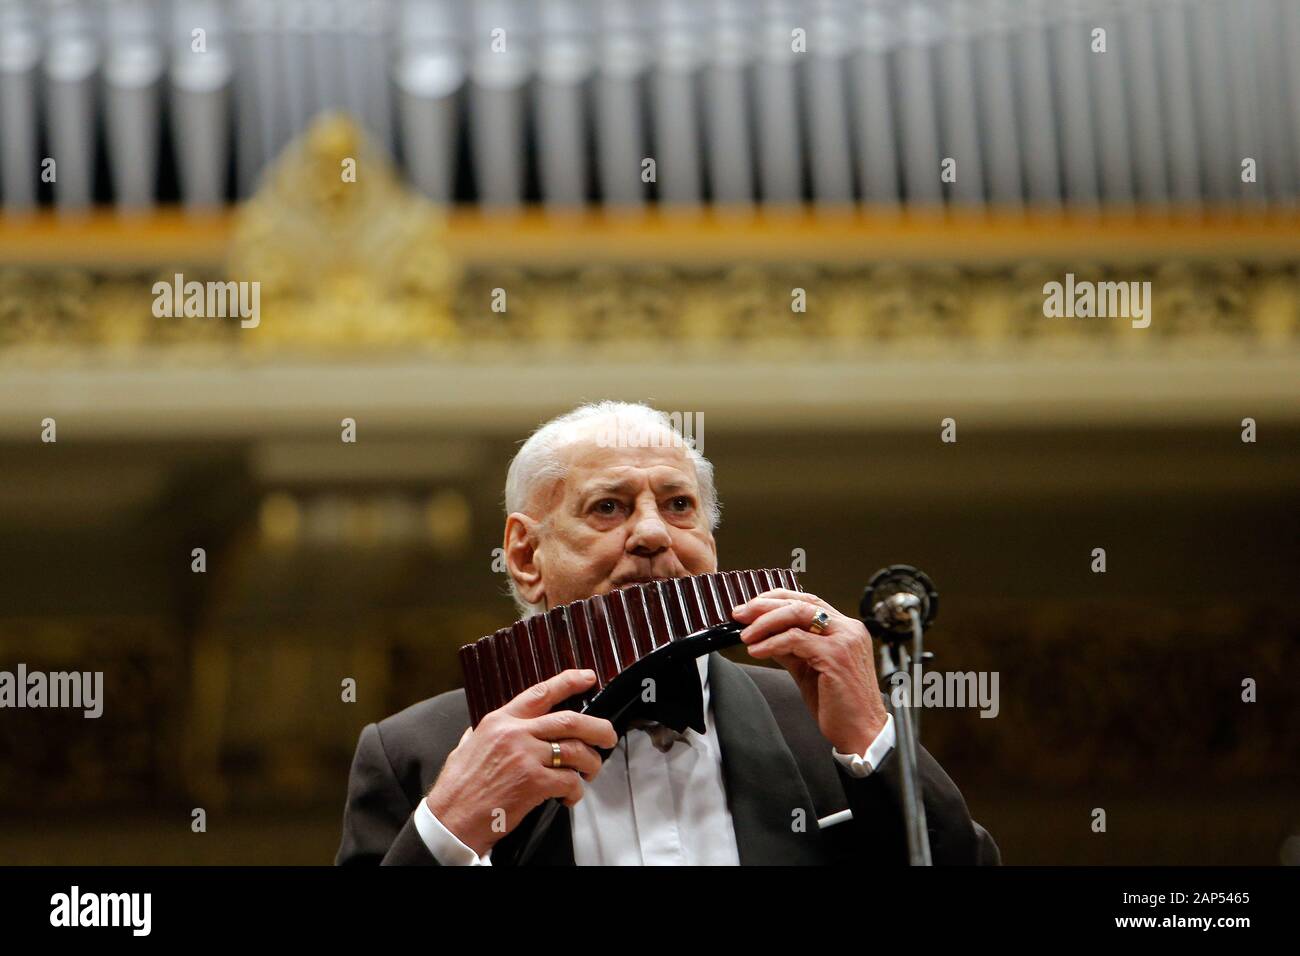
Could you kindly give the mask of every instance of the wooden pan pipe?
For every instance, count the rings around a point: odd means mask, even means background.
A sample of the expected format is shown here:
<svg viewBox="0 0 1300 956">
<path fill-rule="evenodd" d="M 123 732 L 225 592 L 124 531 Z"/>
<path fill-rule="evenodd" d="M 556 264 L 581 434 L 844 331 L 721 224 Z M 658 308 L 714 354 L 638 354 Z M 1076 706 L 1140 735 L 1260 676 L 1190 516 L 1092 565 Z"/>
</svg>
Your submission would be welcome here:
<svg viewBox="0 0 1300 956">
<path fill-rule="evenodd" d="M 731 609 L 772 588 L 800 589 L 794 572 L 787 569 L 722 572 L 632 585 L 565 605 L 521 620 L 459 649 L 472 726 L 524 690 L 569 668 L 586 668 L 595 672 L 598 681 L 588 693 L 567 703 L 580 708 L 626 668 L 659 647 L 711 627 L 731 621 Z"/>
</svg>

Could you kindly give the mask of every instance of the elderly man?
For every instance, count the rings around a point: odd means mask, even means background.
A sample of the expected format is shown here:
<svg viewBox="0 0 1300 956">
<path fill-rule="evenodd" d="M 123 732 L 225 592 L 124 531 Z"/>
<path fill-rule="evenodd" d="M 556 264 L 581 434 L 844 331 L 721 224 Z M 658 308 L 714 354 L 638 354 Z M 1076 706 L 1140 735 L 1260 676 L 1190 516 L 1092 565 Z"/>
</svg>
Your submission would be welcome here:
<svg viewBox="0 0 1300 956">
<path fill-rule="evenodd" d="M 644 720 L 619 739 L 609 721 L 554 707 L 595 683 L 591 671 L 569 670 L 532 688 L 483 718 L 471 732 L 463 690 L 443 694 L 363 729 L 353 764 L 338 864 L 484 865 L 512 860 L 530 811 L 552 797 L 567 807 L 541 837 L 530 862 L 574 865 L 903 863 L 908 859 L 897 786 L 893 723 L 878 692 L 870 636 L 863 624 L 810 594 L 776 589 L 734 609 L 749 656 L 781 667 L 736 665 L 715 653 L 699 659 L 705 730 L 680 733 Z M 639 582 L 716 572 L 718 508 L 710 462 L 673 432 L 667 416 L 643 405 L 607 402 L 584 406 L 542 426 L 525 442 L 510 466 L 506 482 L 504 548 L 512 589 L 525 615 Z M 918 754 L 933 860 L 953 865 L 999 861 L 988 833 L 972 822 L 959 790 L 923 749 Z M 613 749 L 604 764 L 596 748 Z"/>
</svg>

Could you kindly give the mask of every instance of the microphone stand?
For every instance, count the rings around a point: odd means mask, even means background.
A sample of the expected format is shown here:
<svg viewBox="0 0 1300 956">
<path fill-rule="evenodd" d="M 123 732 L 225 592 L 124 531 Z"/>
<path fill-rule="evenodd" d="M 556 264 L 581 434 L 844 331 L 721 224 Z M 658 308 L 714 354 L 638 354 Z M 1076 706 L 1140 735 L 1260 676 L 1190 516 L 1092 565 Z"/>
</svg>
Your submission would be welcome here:
<svg viewBox="0 0 1300 956">
<path fill-rule="evenodd" d="M 932 862 L 925 812 L 917 766 L 916 743 L 919 736 L 919 715 L 914 714 L 911 698 L 914 666 L 919 677 L 924 656 L 922 638 L 922 620 L 917 610 L 910 609 L 913 641 L 910 655 L 902 639 L 886 632 L 881 647 L 881 677 L 888 687 L 894 675 L 902 673 L 902 704 L 896 707 L 892 693 L 887 695 L 896 730 L 896 747 L 901 762 L 900 783 L 900 797 L 904 815 L 909 861 L 911 866 L 931 866 Z"/>
</svg>

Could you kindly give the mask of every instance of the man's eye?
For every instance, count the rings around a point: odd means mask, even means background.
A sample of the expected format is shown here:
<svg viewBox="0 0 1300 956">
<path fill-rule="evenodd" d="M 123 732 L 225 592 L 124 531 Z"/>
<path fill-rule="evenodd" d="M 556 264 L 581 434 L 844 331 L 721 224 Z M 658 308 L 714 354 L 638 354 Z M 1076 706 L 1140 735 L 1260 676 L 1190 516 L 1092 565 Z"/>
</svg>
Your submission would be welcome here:
<svg viewBox="0 0 1300 956">
<path fill-rule="evenodd" d="M 592 510 L 596 513 L 601 515 L 608 516 L 616 514 L 619 506 L 617 501 L 613 499 L 605 499 L 596 503 Z"/>
<path fill-rule="evenodd" d="M 689 511 L 693 506 L 693 500 L 688 496 L 676 496 L 670 500 L 670 507 L 676 511 Z"/>
</svg>

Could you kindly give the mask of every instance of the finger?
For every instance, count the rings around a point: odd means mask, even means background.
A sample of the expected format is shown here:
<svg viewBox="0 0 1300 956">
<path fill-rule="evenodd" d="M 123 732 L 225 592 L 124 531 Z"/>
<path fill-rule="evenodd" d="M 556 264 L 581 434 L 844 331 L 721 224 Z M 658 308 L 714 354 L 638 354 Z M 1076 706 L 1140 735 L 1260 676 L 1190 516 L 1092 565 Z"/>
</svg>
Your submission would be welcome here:
<svg viewBox="0 0 1300 956">
<path fill-rule="evenodd" d="M 560 711 L 532 719 L 527 730 L 542 741 L 558 740 L 570 738 L 579 740 L 594 747 L 610 748 L 616 745 L 618 738 L 611 722 L 605 719 L 582 714 L 575 711 Z"/>
<path fill-rule="evenodd" d="M 747 624 L 751 623 L 763 615 L 779 608 L 800 604 L 806 607 L 813 607 L 813 605 L 781 598 L 755 598 L 745 604 L 736 606 L 732 611 L 732 617 L 739 622 Z"/>
<path fill-rule="evenodd" d="M 764 640 L 776 634 L 795 628 L 809 631 L 815 615 L 821 611 L 814 605 L 798 602 L 784 602 L 761 615 L 742 630 L 740 637 L 743 643 L 750 645 Z M 823 629 L 823 634 L 829 629 Z"/>
<path fill-rule="evenodd" d="M 742 614 L 751 618 L 768 610 L 791 603 L 789 599 L 760 596 L 738 605 L 733 608 L 733 615 L 739 618 Z"/>
<path fill-rule="evenodd" d="M 586 780 L 594 779 L 602 767 L 602 761 L 598 752 L 583 742 L 571 740 L 545 741 L 539 742 L 542 761 L 547 768 L 575 770 Z M 560 747 L 560 768 L 554 768 L 554 752 L 552 742 Z"/>
<path fill-rule="evenodd" d="M 791 629 L 748 646 L 749 655 L 757 659 L 777 658 L 784 656 L 793 656 L 805 660 L 815 659 L 825 648 L 819 637 L 798 629 Z"/>
<path fill-rule="evenodd" d="M 790 591 L 770 591 L 733 608 L 732 613 L 733 618 L 746 624 L 763 613 L 777 607 L 793 604 L 822 609 L 834 612 L 834 608 L 825 602 L 812 596 Z"/>
<path fill-rule="evenodd" d="M 827 610 L 833 610 L 831 605 L 816 595 L 808 592 L 797 591 L 781 588 L 777 588 L 765 592 L 757 597 L 775 598 L 800 601 L 813 604 Z"/>
<path fill-rule="evenodd" d="M 576 771 L 568 769 L 564 769 L 548 773 L 546 781 L 547 785 L 545 791 L 546 797 L 553 797 L 561 799 L 566 807 L 573 807 L 582 797 L 585 791 L 582 779 Z"/>
<path fill-rule="evenodd" d="M 536 717 L 547 713 L 560 703 L 590 688 L 597 679 L 593 670 L 570 669 L 526 689 L 504 705 L 501 709 L 512 716 L 523 718 Z"/>
</svg>

